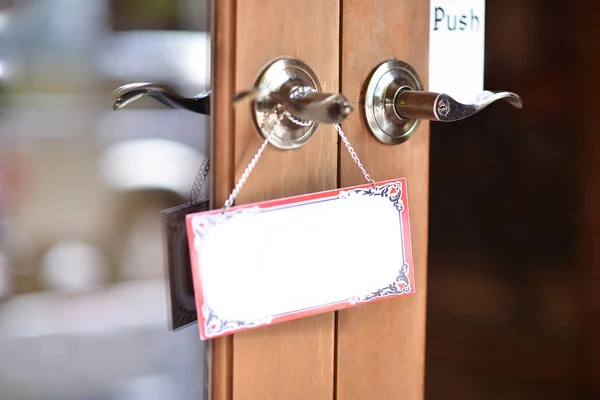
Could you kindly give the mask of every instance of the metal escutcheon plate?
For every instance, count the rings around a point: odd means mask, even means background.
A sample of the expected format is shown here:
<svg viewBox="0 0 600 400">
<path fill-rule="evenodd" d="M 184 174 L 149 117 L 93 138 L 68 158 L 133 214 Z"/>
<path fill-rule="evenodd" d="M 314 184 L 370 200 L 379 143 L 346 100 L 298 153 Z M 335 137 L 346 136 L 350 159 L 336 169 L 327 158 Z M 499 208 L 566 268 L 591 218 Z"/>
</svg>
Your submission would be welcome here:
<svg viewBox="0 0 600 400">
<path fill-rule="evenodd" d="M 413 90 L 423 90 L 421 82 L 417 74 L 410 65 L 398 60 L 388 60 L 378 65 L 372 72 L 368 79 L 364 94 L 364 118 L 371 133 L 377 140 L 385 144 L 398 144 L 408 140 L 418 126 L 420 121 L 416 119 L 406 119 L 399 116 L 395 108 L 395 96 L 400 92 L 400 88 L 409 88 Z"/>
<path fill-rule="evenodd" d="M 301 61 L 287 57 L 274 59 L 262 69 L 255 82 L 255 87 L 267 87 L 274 91 L 280 91 L 287 96 L 296 87 L 307 86 L 320 92 L 321 88 L 317 76 L 311 68 Z M 317 128 L 318 124 L 314 122 L 307 126 L 300 126 L 284 118 L 281 123 L 276 125 L 275 130 L 269 141 L 275 148 L 286 150 L 299 148 L 307 142 L 313 135 Z M 265 125 L 267 118 L 272 117 L 274 108 L 278 106 L 270 100 L 266 99 L 252 102 L 253 121 L 259 133 L 265 138 L 269 135 L 270 131 Z"/>
</svg>

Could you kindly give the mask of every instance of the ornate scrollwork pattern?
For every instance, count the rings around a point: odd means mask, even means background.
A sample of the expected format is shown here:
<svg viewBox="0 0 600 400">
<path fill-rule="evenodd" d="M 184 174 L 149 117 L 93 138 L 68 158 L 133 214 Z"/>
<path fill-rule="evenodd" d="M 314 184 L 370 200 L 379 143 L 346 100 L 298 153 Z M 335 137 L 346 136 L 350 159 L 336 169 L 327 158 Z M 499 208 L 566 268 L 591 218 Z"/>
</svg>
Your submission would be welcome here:
<svg viewBox="0 0 600 400">
<path fill-rule="evenodd" d="M 200 238 L 206 235 L 216 226 L 234 217 L 242 215 L 251 215 L 260 213 L 260 208 L 256 206 L 249 208 L 244 208 L 237 210 L 217 213 L 200 217 L 196 217 L 193 221 L 193 227 L 194 233 L 197 238 Z"/>
<path fill-rule="evenodd" d="M 338 197 L 341 199 L 345 199 L 356 196 L 372 196 L 386 198 L 390 200 L 395 209 L 401 212 L 404 210 L 404 205 L 401 199 L 402 195 L 402 182 L 394 182 L 379 186 L 354 189 L 350 191 L 340 191 Z"/>
<path fill-rule="evenodd" d="M 367 295 L 361 296 L 354 296 L 347 300 L 352 305 L 362 302 L 364 302 L 378 298 L 409 293 L 411 292 L 412 288 L 411 282 L 409 276 L 409 265 L 402 259 L 402 265 L 394 281 L 385 286 L 378 289 Z M 342 199 L 345 199 L 356 196 L 375 196 L 389 199 L 393 207 L 400 213 L 404 210 L 404 205 L 402 199 L 402 182 L 393 182 L 380 186 L 360 188 L 349 191 L 341 191 L 338 196 Z"/>
<path fill-rule="evenodd" d="M 246 328 L 269 324 L 272 322 L 272 317 L 268 316 L 254 320 L 247 321 L 237 320 L 222 320 L 208 305 L 204 304 L 202 307 L 202 312 L 205 319 L 204 325 L 206 337 L 211 337 L 229 332 L 235 331 L 242 328 Z"/>
<path fill-rule="evenodd" d="M 372 300 L 377 298 L 386 297 L 392 295 L 399 295 L 409 293 L 411 290 L 411 284 L 408 273 L 408 264 L 403 264 L 399 272 L 399 274 L 395 279 L 395 281 L 384 287 L 377 290 L 366 296 L 361 297 L 361 302 Z"/>
</svg>

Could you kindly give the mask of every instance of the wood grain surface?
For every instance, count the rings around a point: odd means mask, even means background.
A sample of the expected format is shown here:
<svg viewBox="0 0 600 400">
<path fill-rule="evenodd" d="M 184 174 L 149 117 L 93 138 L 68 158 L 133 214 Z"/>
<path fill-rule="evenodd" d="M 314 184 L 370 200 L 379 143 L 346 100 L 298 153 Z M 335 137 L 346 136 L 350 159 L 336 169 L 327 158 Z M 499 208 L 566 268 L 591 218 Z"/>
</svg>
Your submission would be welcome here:
<svg viewBox="0 0 600 400">
<path fill-rule="evenodd" d="M 334 313 L 322 315 L 233 335 L 233 343 L 228 346 L 224 340 L 215 344 L 215 356 L 223 360 L 215 359 L 214 372 L 226 371 L 227 358 L 231 357 L 233 363 L 228 378 L 214 379 L 214 384 L 230 381 L 232 392 L 217 387 L 214 392 L 237 399 L 332 399 L 334 383 Z M 259 71 L 275 57 L 290 56 L 304 61 L 316 72 L 324 91 L 339 92 L 339 0 L 288 1 L 260 0 L 244 1 L 215 3 L 214 7 L 233 7 L 235 11 L 235 67 L 230 76 L 235 77 L 235 92 L 251 88 Z M 282 151 L 269 146 L 239 195 L 236 204 L 283 197 L 335 188 L 337 176 L 337 136 L 332 126 L 320 126 L 311 140 L 299 150 Z M 216 124 L 214 136 L 226 135 L 233 139 L 234 160 L 220 160 L 221 151 L 229 151 L 229 145 L 217 148 L 214 163 L 234 165 L 234 181 L 239 178 L 263 141 L 252 125 L 249 103 L 236 105 L 233 123 L 235 133 Z M 221 174 L 216 177 L 215 198 L 221 201 L 224 187 L 231 189 L 232 183 L 225 172 L 227 165 L 221 165 Z M 214 74 L 222 74 L 219 65 L 215 65 Z M 213 89 L 216 93 L 221 89 L 216 85 Z M 293 274 L 289 282 L 293 285 Z M 213 27 L 220 32 L 219 26 Z"/>
<path fill-rule="evenodd" d="M 339 311 L 337 346 L 337 398 L 341 400 L 360 399 L 422 399 L 424 395 L 425 328 L 426 310 L 426 280 L 429 170 L 429 123 L 422 123 L 409 141 L 396 146 L 382 145 L 370 136 L 360 113 L 353 113 L 343 126 L 364 166 L 376 181 L 406 176 L 407 181 L 416 285 L 416 294 Z M 426 87 L 428 67 L 428 32 L 429 0 L 380 0 L 374 1 L 344 0 L 342 8 L 342 39 L 341 80 L 342 92 L 351 100 L 359 100 L 361 88 L 372 69 L 381 62 L 390 59 L 397 59 L 407 62 L 415 68 Z M 342 187 L 362 183 L 365 179 L 346 151 L 340 151 L 340 183 Z"/>
</svg>

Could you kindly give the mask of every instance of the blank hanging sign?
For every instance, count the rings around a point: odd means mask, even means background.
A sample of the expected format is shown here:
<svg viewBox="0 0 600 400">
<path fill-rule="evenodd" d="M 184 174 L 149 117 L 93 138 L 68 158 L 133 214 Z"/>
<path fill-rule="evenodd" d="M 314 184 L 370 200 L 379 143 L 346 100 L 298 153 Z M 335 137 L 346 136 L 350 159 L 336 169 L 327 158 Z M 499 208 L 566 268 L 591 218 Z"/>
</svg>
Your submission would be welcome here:
<svg viewBox="0 0 600 400">
<path fill-rule="evenodd" d="M 389 181 L 275 200 L 233 207 L 223 213 L 220 209 L 187 215 L 188 235 L 200 336 L 204 340 L 220 336 L 397 296 L 412 294 L 415 290 L 406 187 L 406 180 L 403 178 Z"/>
<path fill-rule="evenodd" d="M 467 103 L 474 101 L 484 88 L 485 15 L 485 0 L 430 0 L 430 38 L 429 77 L 429 91 L 448 94 L 460 102 Z"/>
</svg>

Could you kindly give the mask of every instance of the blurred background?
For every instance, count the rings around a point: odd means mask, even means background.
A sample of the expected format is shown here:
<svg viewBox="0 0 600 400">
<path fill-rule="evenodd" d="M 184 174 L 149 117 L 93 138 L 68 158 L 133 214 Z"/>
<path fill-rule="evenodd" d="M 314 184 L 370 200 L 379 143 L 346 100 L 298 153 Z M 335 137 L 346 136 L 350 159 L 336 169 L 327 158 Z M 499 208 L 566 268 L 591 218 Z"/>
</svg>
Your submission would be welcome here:
<svg viewBox="0 0 600 400">
<path fill-rule="evenodd" d="M 600 148 L 597 92 L 600 63 L 600 26 L 596 20 L 600 12 L 599 1 L 527 0 L 486 1 L 486 39 L 485 88 L 491 90 L 511 90 L 522 96 L 525 108 L 517 112 L 508 105 L 492 106 L 474 117 L 454 124 L 431 124 L 430 230 L 428 288 L 426 391 L 428 399 L 600 399 L 600 313 L 597 288 L 600 269 L 600 157 L 593 153 Z"/>
<path fill-rule="evenodd" d="M 208 150 L 209 126 L 205 116 L 162 108 L 156 101 L 142 99 L 121 112 L 112 111 L 112 91 L 122 84 L 140 81 L 165 82 L 188 96 L 210 88 L 210 35 L 207 0 L 0 0 L 0 400 L 27 399 L 174 399 L 203 399 L 205 350 L 195 328 L 169 333 L 163 266 L 161 210 L 184 203 Z"/>
<path fill-rule="evenodd" d="M 111 92 L 120 85 L 137 81 L 161 81 L 189 96 L 209 88 L 210 32 L 207 0 L 0 0 L 0 400 L 29 399 L 147 399 L 203 399 L 204 347 L 194 326 L 174 333 L 168 331 L 163 268 L 160 211 L 184 202 L 209 147 L 207 117 L 165 108 L 144 98 L 121 112 L 111 111 Z M 487 0 L 485 88 L 514 91 L 524 98 L 525 108 L 518 112 L 508 106 L 494 106 L 467 120 L 451 124 L 432 124 L 426 386 L 427 399 L 573 399 L 600 398 L 600 312 L 596 287 L 600 273 L 600 159 L 593 151 L 600 148 L 600 114 L 595 106 L 600 66 L 600 3 L 591 1 L 524 0 Z"/>
</svg>

